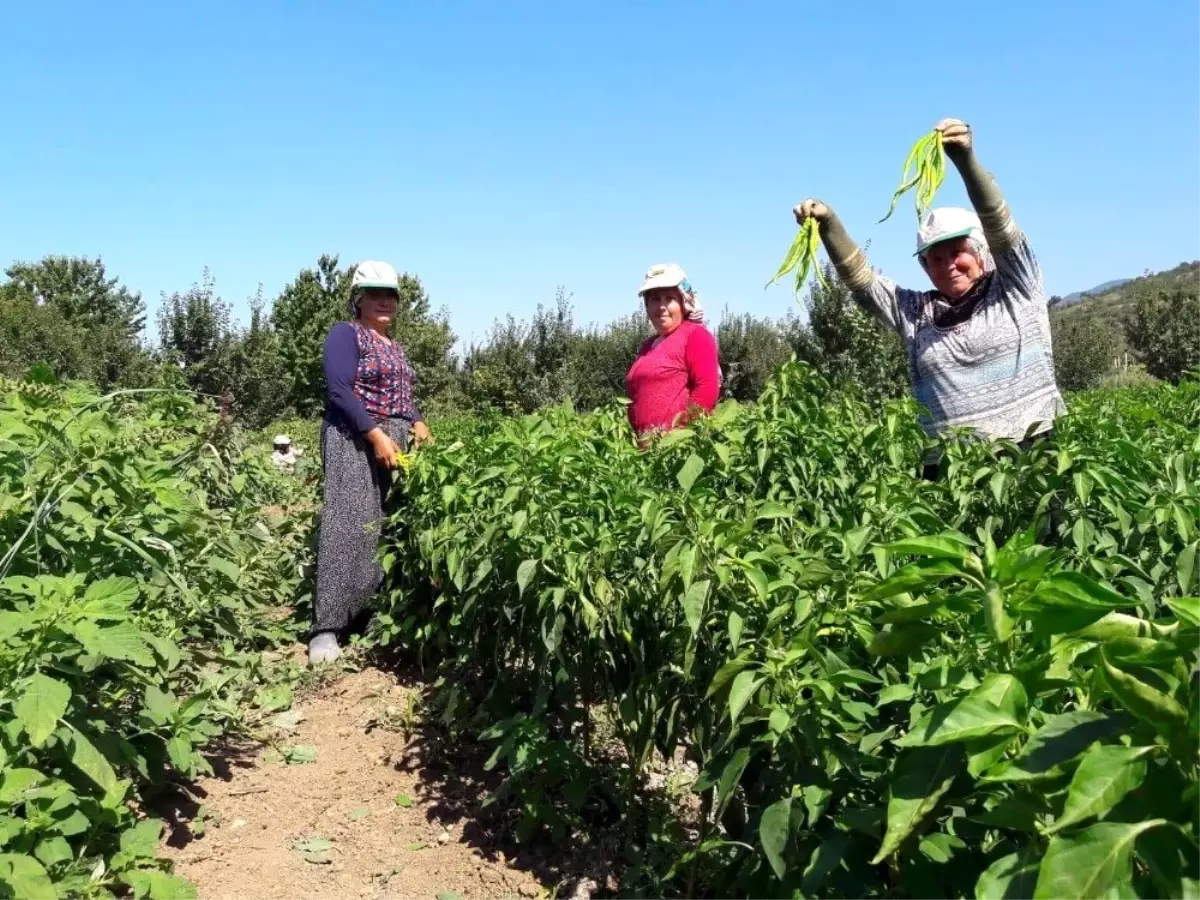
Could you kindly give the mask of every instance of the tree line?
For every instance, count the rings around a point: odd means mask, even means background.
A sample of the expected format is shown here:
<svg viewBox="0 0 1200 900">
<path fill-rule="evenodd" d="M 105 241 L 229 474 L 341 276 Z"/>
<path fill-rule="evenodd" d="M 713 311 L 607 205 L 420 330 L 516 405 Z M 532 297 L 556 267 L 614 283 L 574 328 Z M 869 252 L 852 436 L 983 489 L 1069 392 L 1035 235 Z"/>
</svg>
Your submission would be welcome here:
<svg viewBox="0 0 1200 900">
<path fill-rule="evenodd" d="M 101 259 L 57 256 L 10 265 L 0 286 L 0 375 L 19 376 L 40 363 L 63 379 L 88 379 L 102 389 L 177 385 L 217 398 L 243 424 L 257 429 L 284 418 L 318 416 L 323 406 L 322 343 L 330 327 L 346 315 L 352 270 L 325 254 L 314 267 L 303 269 L 270 303 L 260 292 L 251 300 L 249 322 L 238 323 L 207 270 L 189 290 L 163 297 L 154 323 L 157 341 L 150 338 L 143 298 L 109 275 Z M 496 410 L 513 414 L 567 401 L 586 411 L 624 394 L 624 375 L 650 328 L 639 308 L 605 325 L 579 325 L 565 289 L 525 321 L 508 316 L 496 320 L 484 339 L 455 354 L 456 338 L 445 309 L 435 310 L 418 276 L 404 274 L 395 334 L 402 340 L 419 377 L 419 400 L 428 415 L 443 416 Z M 899 339 L 859 309 L 830 269 L 827 286 L 814 280 L 799 309 L 781 319 L 726 313 L 710 324 L 719 345 L 724 397 L 753 402 L 777 367 L 793 355 L 819 369 L 834 386 L 854 391 L 872 403 L 906 394 L 909 388 L 908 362 Z M 1150 377 L 1175 381 L 1200 363 L 1200 290 L 1194 280 L 1163 286 L 1142 278 L 1120 317 L 1089 314 L 1088 302 L 1050 313 L 1059 386 L 1068 391 L 1092 388 L 1122 372 L 1126 354 Z"/>
</svg>

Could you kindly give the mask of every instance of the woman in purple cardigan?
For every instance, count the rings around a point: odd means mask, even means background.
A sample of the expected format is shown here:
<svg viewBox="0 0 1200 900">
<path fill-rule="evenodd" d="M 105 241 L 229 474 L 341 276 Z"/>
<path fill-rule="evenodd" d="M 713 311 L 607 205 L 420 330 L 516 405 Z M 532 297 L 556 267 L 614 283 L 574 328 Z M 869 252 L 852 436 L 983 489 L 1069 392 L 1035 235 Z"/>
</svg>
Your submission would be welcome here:
<svg viewBox="0 0 1200 900">
<path fill-rule="evenodd" d="M 405 453 L 410 435 L 418 445 L 431 437 L 413 397 L 415 373 L 400 343 L 387 336 L 399 304 L 399 280 L 392 265 L 368 260 L 355 267 L 350 304 L 351 320 L 334 325 L 323 344 L 327 402 L 321 433 L 324 490 L 319 529 L 313 628 L 309 644 L 309 663 L 330 662 L 340 657 L 338 637 L 366 605 L 381 584 L 384 572 L 377 558 L 379 529 L 398 454 Z"/>
</svg>

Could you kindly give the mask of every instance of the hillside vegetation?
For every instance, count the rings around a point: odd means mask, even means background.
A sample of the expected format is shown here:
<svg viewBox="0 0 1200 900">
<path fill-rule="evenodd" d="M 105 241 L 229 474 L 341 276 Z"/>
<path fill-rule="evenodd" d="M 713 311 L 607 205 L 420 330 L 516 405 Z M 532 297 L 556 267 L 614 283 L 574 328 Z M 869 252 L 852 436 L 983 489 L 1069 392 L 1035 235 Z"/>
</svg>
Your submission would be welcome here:
<svg viewBox="0 0 1200 900">
<path fill-rule="evenodd" d="M 1182 373 L 1200 367 L 1200 262 L 1182 263 L 1172 270 L 1125 281 L 1094 295 L 1084 295 L 1080 301 L 1067 307 L 1052 302 L 1050 315 L 1053 334 L 1056 370 L 1061 388 L 1068 391 L 1087 389 L 1112 378 L 1125 381 L 1148 377 L 1175 381 Z"/>
<path fill-rule="evenodd" d="M 1135 278 L 1115 280 L 1091 291 L 1069 295 L 1063 298 L 1051 298 L 1051 310 L 1060 313 L 1083 313 L 1118 322 L 1131 312 L 1138 296 L 1146 293 L 1200 290 L 1200 261 L 1182 262 L 1173 269 L 1155 273 L 1147 272 Z"/>
</svg>

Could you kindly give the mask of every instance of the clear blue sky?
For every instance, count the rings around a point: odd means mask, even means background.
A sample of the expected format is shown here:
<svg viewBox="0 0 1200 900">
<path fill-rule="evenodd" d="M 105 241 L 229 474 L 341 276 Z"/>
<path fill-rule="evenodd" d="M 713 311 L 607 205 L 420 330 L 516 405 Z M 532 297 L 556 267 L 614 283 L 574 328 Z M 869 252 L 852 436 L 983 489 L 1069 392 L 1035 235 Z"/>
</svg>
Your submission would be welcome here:
<svg viewBox="0 0 1200 900">
<path fill-rule="evenodd" d="M 565 285 L 580 321 L 604 321 L 637 308 L 635 288 L 649 263 L 675 261 L 685 266 L 707 307 L 781 316 L 794 304 L 789 285 L 763 290 L 794 235 L 790 206 L 811 194 L 832 204 L 881 268 L 906 283 L 918 283 L 910 196 L 885 225 L 878 225 L 911 143 L 944 115 L 965 118 L 975 130 L 979 156 L 995 175 L 1041 258 L 1049 292 L 1063 293 L 1200 256 L 1200 14 L 1196 0 L 991 2 L 930 7 L 898 2 L 581 2 L 281 2 L 21 3 L 7 8 L 0 68 L 8 126 L 0 143 L 0 264 L 58 253 L 98 256 L 154 308 L 162 291 L 186 290 L 209 265 L 220 292 L 242 315 L 259 282 L 269 297 L 326 251 L 347 262 L 380 257 L 422 278 L 435 306 L 446 305 L 460 340 L 480 339 L 498 314 L 525 316 Z M 938 202 L 964 202 L 957 179 L 948 180 Z"/>
</svg>

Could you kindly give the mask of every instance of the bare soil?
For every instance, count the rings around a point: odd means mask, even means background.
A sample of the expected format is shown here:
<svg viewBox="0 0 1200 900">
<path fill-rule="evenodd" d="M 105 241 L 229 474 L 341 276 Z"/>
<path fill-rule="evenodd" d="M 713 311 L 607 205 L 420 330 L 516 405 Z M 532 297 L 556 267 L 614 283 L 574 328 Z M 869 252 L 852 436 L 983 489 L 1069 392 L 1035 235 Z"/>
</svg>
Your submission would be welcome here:
<svg viewBox="0 0 1200 900">
<path fill-rule="evenodd" d="M 570 896 L 577 891 L 582 873 L 570 871 L 572 852 L 559 848 L 559 865 L 526 853 L 510 859 L 501 848 L 504 836 L 478 820 L 479 805 L 489 793 L 488 777 L 475 759 L 463 759 L 423 736 L 423 729 L 409 717 L 409 696 L 416 688 L 390 672 L 371 669 L 337 674 L 292 706 L 299 719 L 292 728 L 276 731 L 280 747 L 315 748 L 314 761 L 286 763 L 269 746 L 248 741 L 224 745 L 212 759 L 216 775 L 199 779 L 169 810 L 162 811 L 167 821 L 163 853 L 174 862 L 175 872 L 196 884 L 201 900 L 256 898 L 463 898 Z M 329 841 L 324 854 L 302 841 Z"/>
</svg>

